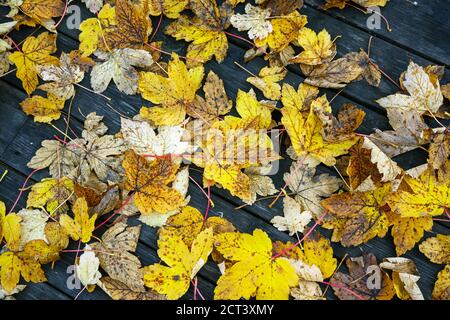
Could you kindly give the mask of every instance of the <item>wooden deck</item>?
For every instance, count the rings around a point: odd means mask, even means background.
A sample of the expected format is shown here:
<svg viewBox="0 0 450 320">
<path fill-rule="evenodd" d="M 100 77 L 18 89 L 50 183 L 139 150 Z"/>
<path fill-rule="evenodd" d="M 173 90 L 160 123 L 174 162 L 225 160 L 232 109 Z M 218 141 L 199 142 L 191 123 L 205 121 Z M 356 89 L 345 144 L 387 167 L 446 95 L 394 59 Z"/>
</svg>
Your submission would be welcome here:
<svg viewBox="0 0 450 320">
<path fill-rule="evenodd" d="M 332 36 L 342 35 L 338 42 L 338 56 L 367 47 L 369 39 L 373 35 L 371 56 L 384 71 L 396 80 L 405 69 L 411 59 L 421 65 L 437 64 L 450 67 L 450 0 L 417 0 L 417 6 L 406 0 L 392 0 L 382 11 L 391 24 L 393 31 L 389 33 L 383 24 L 380 30 L 369 31 L 366 26 L 366 16 L 352 8 L 323 12 L 319 7 L 322 0 L 306 0 L 301 12 L 308 16 L 308 26 L 316 30 L 327 29 Z M 25 165 L 39 147 L 42 140 L 51 138 L 57 132 L 48 125 L 35 123 L 21 111 L 19 103 L 27 96 L 14 73 L 0 78 L 0 175 L 7 169 L 8 173 L 0 184 L 0 198 L 10 207 L 31 170 Z M 273 216 L 282 214 L 281 201 L 269 210 L 267 202 L 261 201 L 239 210 L 234 209 L 242 203 L 227 193 L 213 188 L 212 196 L 215 206 L 212 210 L 212 215 L 224 214 L 240 231 L 249 232 L 256 228 L 264 229 L 272 239 L 286 241 L 295 239 L 274 228 L 269 222 Z M 334 109 L 345 103 L 353 103 L 365 110 L 367 117 L 358 132 L 371 133 L 373 128 L 390 129 L 384 111 L 373 101 L 397 91 L 394 85 L 384 79 L 379 88 L 370 87 L 363 81 L 349 85 L 332 103 Z M 53 267 L 49 265 L 45 267 L 48 282 L 28 285 L 24 291 L 17 295 L 17 299 L 73 299 L 80 290 L 71 290 L 65 285 L 68 277 L 67 268 L 74 262 L 74 254 L 65 253 Z M 206 64 L 206 69 L 213 69 L 224 81 L 230 99 L 235 99 L 238 88 L 248 91 L 252 86 L 245 81 L 247 75 L 232 62 L 244 64 L 243 55 L 249 45 L 233 38 L 229 38 L 230 44 L 226 60 L 220 65 L 214 61 Z M 120 117 L 106 106 L 106 99 L 78 88 L 73 104 L 71 126 L 76 131 L 80 131 L 83 115 L 93 111 L 105 116 L 105 122 L 112 132 L 117 132 L 120 124 Z M 381 239 L 377 238 L 357 248 L 344 248 L 338 244 L 333 244 L 336 257 L 341 258 L 346 253 L 352 256 L 361 255 L 361 250 L 374 253 L 379 259 L 396 255 L 391 236 Z M 432 263 L 415 248 L 404 255 L 414 260 L 421 274 L 419 284 L 426 299 L 431 299 L 431 292 L 438 272 L 443 267 Z M 104 94 L 112 98 L 112 104 L 121 112 L 129 116 L 135 115 L 144 103 L 139 95 L 131 96 L 121 94 L 112 83 Z M 156 230 L 144 225 L 137 253 L 144 266 L 159 261 L 156 252 Z M 213 295 L 214 284 L 220 274 L 217 266 L 210 262 L 199 272 L 199 289 L 205 297 L 211 299 Z M 78 47 L 78 30 L 68 30 L 64 21 L 60 26 L 57 40 L 58 52 L 69 51 Z M 403 155 L 395 159 L 405 169 L 424 163 L 426 159 L 426 153 L 417 150 Z M 164 50 L 185 54 L 186 44 L 182 41 L 176 42 L 160 30 L 154 40 L 164 40 Z M 202 211 L 206 208 L 205 198 L 195 186 L 190 186 L 189 193 L 192 197 L 190 204 Z M 291 65 L 285 81 L 296 86 L 304 79 L 297 66 Z M 78 299 L 109 299 L 102 290 L 97 288 L 93 293 L 82 293 Z M 281 163 L 280 174 L 274 177 L 277 188 L 282 186 L 282 174 L 288 170 L 290 162 L 286 157 Z M 260 58 L 248 63 L 247 68 L 256 73 L 266 62 Z M 34 31 L 28 27 L 13 34 L 14 40 L 21 40 Z M 433 232 L 449 234 L 450 224 L 436 223 Z M 39 172 L 31 179 L 30 184 L 45 177 L 46 172 Z M 92 15 L 81 4 L 83 19 Z M 202 178 L 197 171 L 191 171 L 191 175 L 199 182 Z M 89 77 L 85 76 L 82 84 L 90 88 Z M 25 205 L 26 196 L 22 196 L 18 208 Z M 450 82 L 450 74 L 447 69 L 444 82 Z M 64 123 L 62 119 L 54 124 L 64 129 Z M 193 299 L 192 288 L 184 298 Z M 321 165 L 320 171 L 334 173 Z M 337 92 L 330 90 L 327 97 L 331 97 Z M 334 298 L 329 289 L 328 298 Z M 164 18 L 163 27 L 169 20 Z M 135 218 L 130 223 L 137 223 Z"/>
</svg>

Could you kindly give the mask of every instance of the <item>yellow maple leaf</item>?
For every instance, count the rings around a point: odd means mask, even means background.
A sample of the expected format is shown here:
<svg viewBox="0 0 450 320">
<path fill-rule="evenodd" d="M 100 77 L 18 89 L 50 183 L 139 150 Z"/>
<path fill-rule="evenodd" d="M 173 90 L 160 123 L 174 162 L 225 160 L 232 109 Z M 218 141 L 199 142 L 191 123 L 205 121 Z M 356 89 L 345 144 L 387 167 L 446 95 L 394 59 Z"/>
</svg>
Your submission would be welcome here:
<svg viewBox="0 0 450 320">
<path fill-rule="evenodd" d="M 152 16 L 158 16 L 162 14 L 166 16 L 171 19 L 175 19 L 179 17 L 181 11 L 185 9 L 189 3 L 189 0 L 141 0 L 141 2 L 148 2 L 149 7 L 149 11 Z"/>
<path fill-rule="evenodd" d="M 443 270 L 438 273 L 437 280 L 436 280 L 432 294 L 432 298 L 436 300 L 450 300 L 450 264 L 447 264 Z"/>
<path fill-rule="evenodd" d="M 38 22 L 49 30 L 54 32 L 54 26 L 55 22 L 50 18 L 62 16 L 65 6 L 64 1 L 60 0 L 23 0 L 19 10 L 34 20 Z"/>
<path fill-rule="evenodd" d="M 7 247 L 11 250 L 16 250 L 20 246 L 21 234 L 21 227 L 20 223 L 22 218 L 14 213 L 6 214 L 6 208 L 4 203 L 0 200 L 0 243 L 4 237 Z"/>
<path fill-rule="evenodd" d="M 149 16 L 149 7 L 147 2 L 139 3 L 135 4 L 132 0 L 115 0 L 115 19 L 116 23 L 104 30 L 103 35 L 109 51 L 113 49 L 133 48 L 134 49 L 143 49 L 145 44 L 148 42 L 148 37 L 152 30 L 152 25 Z"/>
<path fill-rule="evenodd" d="M 270 19 L 272 26 L 272 31 L 266 38 L 262 39 L 255 39 L 255 44 L 259 47 L 263 47 L 267 45 L 274 51 L 279 52 L 286 48 L 291 42 L 297 39 L 300 30 L 306 25 L 307 21 L 307 16 L 301 15 L 298 11 L 294 11 L 288 15 L 278 18 Z"/>
<path fill-rule="evenodd" d="M 122 165 L 125 170 L 126 181 L 125 182 L 125 189 L 134 192 L 134 203 L 142 214 L 159 213 L 166 213 L 169 211 L 177 209 L 184 203 L 184 198 L 180 192 L 168 186 L 175 178 L 180 164 L 174 163 L 170 158 L 163 158 L 155 159 L 150 162 L 145 157 L 137 155 L 134 151 L 130 151 L 125 152 L 125 157 Z"/>
<path fill-rule="evenodd" d="M 385 205 L 386 199 L 391 189 L 391 184 L 386 184 L 372 191 L 362 192 L 347 192 L 333 195 L 329 198 L 322 201 L 321 205 L 328 210 L 333 217 L 338 220 L 334 223 L 329 221 L 330 225 L 325 225 L 326 228 L 330 227 L 338 230 L 339 238 L 334 240 L 340 241 L 345 246 L 355 246 L 365 242 L 377 236 L 382 237 L 386 235 L 389 225 L 388 218 L 381 208 Z"/>
<path fill-rule="evenodd" d="M 115 13 L 115 8 L 110 6 L 109 4 L 105 4 L 102 8 L 98 13 L 97 18 L 89 18 L 85 20 L 81 23 L 79 28 L 81 32 L 80 31 L 79 40 L 80 42 L 79 49 L 82 54 L 82 57 L 86 57 L 92 54 L 98 49 L 100 49 L 108 51 L 106 41 L 104 35 L 105 30 L 117 24 Z"/>
<path fill-rule="evenodd" d="M 226 269 L 225 273 L 219 278 L 214 293 L 214 299 L 235 299 L 256 297 L 256 299 L 288 299 L 290 288 L 296 286 L 299 280 L 294 269 L 290 264 L 288 260 L 282 257 L 272 258 L 272 242 L 265 232 L 259 229 L 255 229 L 252 235 L 234 232 L 223 233 L 216 236 L 214 243 L 215 247 L 225 258 L 234 262 L 232 266 Z"/>
<path fill-rule="evenodd" d="M 61 115 L 61 111 L 64 107 L 64 100 L 51 96 L 46 98 L 38 95 L 34 95 L 31 97 L 26 99 L 20 103 L 20 105 L 25 114 L 34 116 L 34 121 L 48 123 L 54 120 L 58 120 Z"/>
<path fill-rule="evenodd" d="M 333 249 L 329 240 L 317 232 L 313 232 L 310 236 L 305 239 L 302 244 L 302 248 L 298 247 L 291 247 L 294 245 L 290 242 L 284 243 L 278 241 L 274 243 L 274 250 L 275 254 L 285 252 L 282 256 L 288 258 L 295 260 L 299 260 L 311 267 L 315 265 L 319 268 L 324 279 L 331 277 L 337 268 L 337 259 L 333 257 Z M 290 248 L 290 250 L 286 249 Z"/>
<path fill-rule="evenodd" d="M 28 196 L 27 203 L 27 208 L 40 208 L 45 206 L 47 211 L 51 214 L 58 213 L 63 213 L 67 211 L 67 205 L 65 204 L 74 190 L 74 182 L 70 179 L 65 177 L 61 179 L 48 178 L 41 181 L 35 184 L 34 184 Z"/>
<path fill-rule="evenodd" d="M 260 166 L 267 165 L 272 161 L 279 159 L 279 155 L 274 151 L 272 142 L 270 138 L 264 130 L 259 130 L 258 126 L 270 121 L 270 110 L 266 110 L 262 109 L 256 99 L 247 94 L 242 92 L 241 97 L 244 102 L 237 102 L 237 110 L 246 117 L 241 118 L 232 116 L 225 117 L 224 121 L 216 122 L 211 129 L 207 132 L 205 140 L 201 145 L 202 149 L 199 157 L 193 156 L 192 161 L 198 166 L 204 168 L 203 176 L 205 185 L 210 185 L 214 183 L 218 183 L 232 194 L 246 201 L 250 200 L 252 194 L 250 189 L 251 183 L 249 176 L 242 172 L 243 169 L 253 166 Z"/>
<path fill-rule="evenodd" d="M 22 262 L 19 257 L 18 257 L 12 252 L 6 252 L 0 255 L 0 272 L 1 284 L 3 288 L 6 292 L 10 292 L 14 290 L 18 283 L 20 279 L 20 274 L 22 266 Z"/>
<path fill-rule="evenodd" d="M 331 60 L 336 53 L 336 49 L 329 33 L 324 29 L 320 32 L 318 34 L 311 29 L 304 27 L 300 32 L 298 36 L 297 40 L 300 45 L 304 50 L 298 55 L 291 59 L 292 62 L 315 66 L 315 65 L 319 65 Z"/>
<path fill-rule="evenodd" d="M 27 37 L 22 47 L 22 51 L 16 51 L 9 56 L 9 60 L 15 64 L 17 68 L 16 75 L 22 82 L 24 88 L 29 96 L 36 88 L 38 84 L 38 74 L 36 68 L 37 65 L 50 64 L 56 64 L 59 62 L 58 58 L 50 55 L 56 51 L 56 35 L 45 32 L 36 37 L 32 36 Z"/>
<path fill-rule="evenodd" d="M 201 212 L 196 208 L 189 206 L 184 206 L 180 213 L 170 217 L 164 227 L 164 230 L 175 233 L 181 237 L 187 246 L 191 246 L 194 240 L 200 232 L 206 229 L 211 228 L 215 234 L 234 231 L 234 226 L 227 220 L 221 217 L 215 216 L 210 216 L 205 221 Z"/>
<path fill-rule="evenodd" d="M 245 92 L 239 89 L 236 98 L 236 110 L 241 117 L 227 116 L 224 118 L 224 122 L 219 122 L 214 126 L 223 130 L 232 129 L 267 129 L 272 125 L 271 109 L 267 106 L 257 100 L 253 91 Z"/>
<path fill-rule="evenodd" d="M 254 76 L 247 78 L 247 81 L 262 91 L 264 95 L 267 99 L 275 100 L 279 100 L 281 97 L 281 86 L 277 82 L 282 81 L 288 72 L 282 67 L 276 67 L 265 67 L 261 69 L 258 76 Z"/>
<path fill-rule="evenodd" d="M 204 74 L 204 70 L 203 66 L 196 67 L 189 70 L 176 54 L 172 54 L 172 59 L 169 63 L 168 68 L 168 77 L 166 78 L 158 74 L 151 72 L 141 72 L 138 83 L 139 89 L 144 99 L 148 100 L 157 105 L 150 108 L 142 108 L 140 114 L 157 125 L 176 125 L 184 120 L 186 113 L 186 109 L 194 100 L 196 96 L 196 92 L 200 87 Z"/>
<path fill-rule="evenodd" d="M 322 133 L 322 125 L 320 120 L 315 113 L 315 109 L 320 109 L 324 111 L 331 112 L 331 108 L 325 96 L 315 99 L 312 103 L 308 116 L 306 118 L 298 109 L 289 107 L 281 109 L 282 117 L 281 121 L 290 137 L 293 148 L 297 156 L 310 155 L 329 166 L 335 165 L 336 161 L 336 157 L 347 153 L 349 148 L 357 142 L 356 136 L 336 142 L 325 142 Z M 293 101 L 292 106 L 297 104 Z"/>
<path fill-rule="evenodd" d="M 292 109 L 299 112 L 307 112 L 310 108 L 311 102 L 318 96 L 319 92 L 318 88 L 304 83 L 299 84 L 297 90 L 293 87 L 287 83 L 283 83 L 281 100 L 283 105 L 283 109 Z"/>
<path fill-rule="evenodd" d="M 59 253 L 57 249 L 49 245 L 43 240 L 32 240 L 26 244 L 22 251 L 18 252 L 10 251 L 5 252 L 0 255 L 0 273 L 1 285 L 6 292 L 11 292 L 16 288 L 21 276 L 28 282 L 32 282 L 36 283 L 46 281 L 46 278 L 41 266 L 43 264 L 55 261 L 59 258 Z"/>
<path fill-rule="evenodd" d="M 394 242 L 396 248 L 396 252 L 399 257 L 409 250 L 413 249 L 417 242 L 421 240 L 423 236 L 425 231 L 430 231 L 433 225 L 433 221 L 430 216 L 426 217 L 402 217 L 395 214 L 387 215 L 391 223 L 393 224 L 391 232 Z"/>
<path fill-rule="evenodd" d="M 211 227 L 200 232 L 193 241 L 192 246 L 189 248 L 178 234 L 162 229 L 160 235 L 158 242 L 158 255 L 167 266 L 160 264 L 151 265 L 143 268 L 144 280 L 145 285 L 161 294 L 165 294 L 168 299 L 177 299 L 185 294 L 189 288 L 191 281 L 206 262 L 213 247 L 213 232 Z"/>
<path fill-rule="evenodd" d="M 441 264 L 450 264 L 450 235 L 439 234 L 435 237 L 429 238 L 422 242 L 419 246 L 420 251 L 426 256 L 434 263 Z"/>
<path fill-rule="evenodd" d="M 73 206 L 72 210 L 74 214 L 74 219 L 66 214 L 61 215 L 60 219 L 60 223 L 63 228 L 68 235 L 75 241 L 80 240 L 85 243 L 89 242 L 90 239 L 95 228 L 95 221 L 97 217 L 97 213 L 89 217 L 87 201 L 83 198 L 78 198 L 75 202 Z"/>
<path fill-rule="evenodd" d="M 224 2 L 220 9 L 217 5 L 216 0 L 190 0 L 190 9 L 195 13 L 195 17 L 180 16 L 176 21 L 172 23 L 165 29 L 165 33 L 179 40 L 182 39 L 190 43 L 187 49 L 187 61 L 188 65 L 193 66 L 204 63 L 215 57 L 218 62 L 222 62 L 226 55 L 228 48 L 228 41 L 224 31 L 229 25 L 228 17 L 231 15 L 232 11 L 228 4 Z"/>
<path fill-rule="evenodd" d="M 406 182 L 410 189 L 408 190 L 399 190 L 391 195 L 387 201 L 392 211 L 404 217 L 415 217 L 434 216 L 442 214 L 446 207 L 450 207 L 450 185 L 447 183 L 438 182 L 432 170 L 427 170 L 416 179 L 409 176 L 404 176 L 404 182 Z"/>
</svg>

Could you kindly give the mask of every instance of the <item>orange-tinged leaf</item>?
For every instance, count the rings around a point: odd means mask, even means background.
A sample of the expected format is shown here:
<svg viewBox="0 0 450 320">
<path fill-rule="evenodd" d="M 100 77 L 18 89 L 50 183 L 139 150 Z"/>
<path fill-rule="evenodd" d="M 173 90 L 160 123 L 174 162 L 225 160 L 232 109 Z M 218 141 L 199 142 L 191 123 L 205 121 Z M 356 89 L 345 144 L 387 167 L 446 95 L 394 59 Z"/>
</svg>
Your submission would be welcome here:
<svg viewBox="0 0 450 320">
<path fill-rule="evenodd" d="M 142 214 L 149 214 L 155 212 L 164 213 L 179 208 L 184 201 L 184 197 L 176 190 L 167 185 L 174 181 L 177 172 L 179 168 L 179 164 L 175 164 L 170 158 L 163 158 L 155 159 L 150 162 L 145 157 L 137 155 L 134 151 L 128 150 L 125 154 L 125 158 L 122 165 L 125 170 L 126 179 L 125 184 L 125 189 L 134 192 L 134 203 Z"/>
</svg>

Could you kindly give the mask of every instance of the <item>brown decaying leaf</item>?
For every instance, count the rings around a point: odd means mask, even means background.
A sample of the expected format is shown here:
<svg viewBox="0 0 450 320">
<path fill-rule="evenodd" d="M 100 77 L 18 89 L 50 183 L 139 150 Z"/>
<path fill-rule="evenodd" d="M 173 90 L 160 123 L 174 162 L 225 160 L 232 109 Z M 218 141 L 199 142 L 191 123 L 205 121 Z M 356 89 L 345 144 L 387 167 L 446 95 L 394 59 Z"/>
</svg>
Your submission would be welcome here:
<svg viewBox="0 0 450 320">
<path fill-rule="evenodd" d="M 348 274 L 341 272 L 336 272 L 330 281 L 335 294 L 340 300 L 390 300 L 394 297 L 395 293 L 393 282 L 387 274 L 381 270 L 374 255 L 370 253 L 366 253 L 359 257 L 349 258 L 346 259 L 346 263 L 348 270 Z"/>
</svg>

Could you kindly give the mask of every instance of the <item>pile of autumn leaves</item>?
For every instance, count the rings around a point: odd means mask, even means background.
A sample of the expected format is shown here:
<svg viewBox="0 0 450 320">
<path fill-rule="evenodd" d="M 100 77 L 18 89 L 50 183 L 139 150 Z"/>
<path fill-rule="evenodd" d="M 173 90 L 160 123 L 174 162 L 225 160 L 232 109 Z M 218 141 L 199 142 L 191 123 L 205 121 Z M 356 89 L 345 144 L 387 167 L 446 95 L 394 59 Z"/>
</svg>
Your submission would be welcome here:
<svg viewBox="0 0 450 320">
<path fill-rule="evenodd" d="M 92 113 L 86 117 L 81 137 L 45 140 L 28 165 L 32 170 L 48 169 L 50 176 L 33 185 L 24 209 L 6 214 L 5 205 L 0 204 L 0 238 L 6 243 L 0 256 L 0 297 L 23 290 L 20 280 L 39 282 L 47 280 L 40 265 L 57 261 L 71 239 L 86 244 L 76 264 L 77 276 L 89 292 L 99 286 L 114 299 L 178 299 L 186 293 L 198 272 L 210 258 L 222 272 L 215 289 L 216 299 L 289 299 L 324 299 L 323 284 L 331 285 L 339 299 L 391 299 L 395 295 L 402 299 L 424 299 L 417 284 L 420 277 L 413 261 L 398 256 L 378 263 L 372 254 L 346 260 L 349 274 L 339 272 L 329 240 L 307 227 L 312 221 L 333 231 L 331 240 L 347 247 L 360 245 L 376 237 L 384 237 L 390 229 L 399 256 L 412 249 L 433 226 L 433 218 L 443 214 L 450 205 L 449 177 L 449 132 L 445 127 L 431 128 L 424 121 L 425 116 L 445 118 L 449 115 L 442 111 L 444 96 L 449 99 L 449 87 L 438 84 L 443 70 L 436 66 L 421 67 L 412 62 L 400 79 L 403 92 L 377 100 L 387 111 L 392 130 L 375 132 L 367 137 L 355 134 L 366 113 L 352 105 L 343 105 L 335 118 L 326 96 L 319 96 L 319 88 L 343 88 L 351 82 L 363 79 L 377 87 L 382 75 L 364 51 L 335 58 L 337 45 L 325 29 L 318 33 L 306 27 L 307 17 L 299 13 L 301 1 L 260 0 L 254 5 L 246 3 L 244 14 L 235 14 L 233 8 L 243 1 L 229 0 L 218 6 L 215 0 L 143 1 L 137 4 L 126 0 L 118 0 L 113 4 L 86 0 L 87 7 L 98 16 L 81 22 L 80 49 L 54 57 L 56 35 L 48 32 L 26 38 L 20 51 L 13 52 L 10 42 L 2 40 L 1 71 L 6 72 L 10 62 L 16 64 L 17 76 L 30 96 L 21 103 L 23 110 L 37 121 L 47 123 L 60 118 L 62 109 L 76 94 L 75 88 L 90 69 L 91 88 L 101 94 L 112 81 L 125 94 L 139 94 L 154 105 L 143 108 L 134 119 L 121 118 L 121 131 L 111 136 L 99 115 Z M 250 205 L 260 196 L 271 196 L 278 192 L 269 176 L 272 162 L 280 159 L 267 132 L 284 127 L 291 142 L 287 154 L 294 160 L 289 173 L 285 173 L 284 216 L 275 216 L 272 221 L 275 227 L 292 235 L 303 233 L 305 238 L 300 247 L 291 243 L 272 242 L 265 232 L 257 229 L 251 234 L 240 233 L 226 218 L 204 216 L 188 204 L 189 167 L 182 164 L 182 158 L 203 169 L 203 185 L 221 187 Z M 269 65 L 247 79 L 267 100 L 258 100 L 254 91 L 238 91 L 235 103 L 236 116 L 228 115 L 234 105 L 225 92 L 223 81 L 211 70 L 205 77 L 203 64 L 214 58 L 220 63 L 227 54 L 228 42 L 225 31 L 231 24 L 240 31 L 246 31 L 257 46 L 244 54 L 246 61 L 263 54 Z M 8 2 L 14 22 L 0 25 L 2 34 L 19 25 L 42 25 L 53 33 L 55 24 L 52 18 L 61 16 L 64 2 L 24 0 Z M 450 236 L 438 235 L 422 242 L 418 248 L 433 262 L 447 265 L 439 274 L 433 293 L 434 299 L 450 299 Z M 159 61 L 161 43 L 148 41 L 152 28 L 150 16 L 162 15 L 175 20 L 163 31 L 178 40 L 189 42 L 185 63 L 174 53 L 168 63 Z M 158 255 L 162 262 L 144 267 L 134 253 L 140 236 L 140 226 L 129 226 L 126 218 L 136 215 L 143 224 L 159 228 Z M 428 149 L 428 164 L 405 171 L 391 159 L 395 156 L 419 147 Z M 289 64 L 298 64 L 307 79 L 297 88 L 282 82 Z M 365 276 L 374 265 L 382 269 L 381 289 L 368 289 Z M 240 144 L 235 158 L 221 156 L 228 150 L 216 150 L 217 141 L 225 144 L 233 134 Z M 316 168 L 320 163 L 341 169 L 342 180 L 327 174 L 316 175 Z M 113 222 L 99 240 L 92 232 Z M 344 7 L 346 1 L 327 1 L 329 7 Z M 278 124 L 272 117 L 273 111 L 282 113 Z M 262 149 L 265 157 L 250 157 Z M 102 222 L 97 220 L 103 215 L 110 215 Z M 36 88 L 45 93 L 32 95 Z"/>
</svg>

